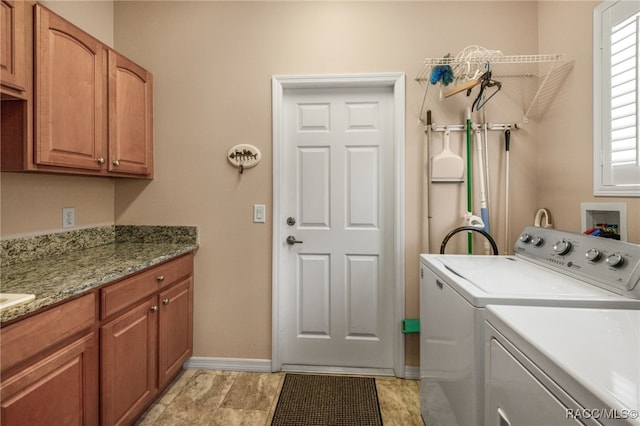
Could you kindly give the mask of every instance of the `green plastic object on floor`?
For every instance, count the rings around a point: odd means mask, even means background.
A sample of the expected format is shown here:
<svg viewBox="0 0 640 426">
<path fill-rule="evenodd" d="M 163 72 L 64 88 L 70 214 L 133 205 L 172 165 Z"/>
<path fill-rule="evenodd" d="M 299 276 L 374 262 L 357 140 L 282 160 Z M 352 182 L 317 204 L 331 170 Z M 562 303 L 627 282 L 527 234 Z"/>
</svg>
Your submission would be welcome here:
<svg viewBox="0 0 640 426">
<path fill-rule="evenodd" d="M 420 320 L 418 319 L 404 319 L 403 322 L 403 326 L 402 333 L 419 333 L 420 331 Z"/>
</svg>

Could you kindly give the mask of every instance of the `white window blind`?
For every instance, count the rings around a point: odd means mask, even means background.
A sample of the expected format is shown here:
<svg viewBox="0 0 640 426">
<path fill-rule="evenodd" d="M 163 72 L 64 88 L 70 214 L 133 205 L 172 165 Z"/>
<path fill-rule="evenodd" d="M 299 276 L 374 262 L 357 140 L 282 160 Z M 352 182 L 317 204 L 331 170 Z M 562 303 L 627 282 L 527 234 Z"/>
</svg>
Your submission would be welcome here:
<svg viewBox="0 0 640 426">
<path fill-rule="evenodd" d="M 629 184 L 640 183 L 637 169 L 639 165 L 638 134 L 638 62 L 639 58 L 638 51 L 640 44 L 638 40 L 640 33 L 638 29 L 640 21 L 640 12 L 634 16 L 613 27 L 611 31 L 611 56 L 610 79 L 611 88 L 610 99 L 611 108 L 610 135 L 610 151 L 612 184 Z"/>
<path fill-rule="evenodd" d="M 594 37 L 598 37 L 599 46 L 594 42 L 594 95 L 594 160 L 598 162 L 595 166 L 595 195 L 640 195 L 640 92 L 638 83 L 640 68 L 640 2 L 619 1 L 617 2 L 605 2 L 596 9 L 594 16 Z"/>
</svg>

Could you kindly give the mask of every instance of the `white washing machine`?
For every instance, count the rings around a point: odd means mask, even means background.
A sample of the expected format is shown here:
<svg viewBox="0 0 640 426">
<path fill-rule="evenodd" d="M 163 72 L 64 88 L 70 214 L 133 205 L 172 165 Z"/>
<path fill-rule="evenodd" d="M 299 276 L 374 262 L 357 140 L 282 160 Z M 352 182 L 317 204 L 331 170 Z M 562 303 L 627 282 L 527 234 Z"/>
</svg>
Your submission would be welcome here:
<svg viewBox="0 0 640 426">
<path fill-rule="evenodd" d="M 485 425 L 570 425 L 583 424 L 606 425 L 640 425 L 640 310 L 505 306 L 487 306 L 486 315 L 486 346 Z"/>
<path fill-rule="evenodd" d="M 524 230 L 514 245 L 515 256 L 421 255 L 420 310 L 421 325 L 420 346 L 421 410 L 424 422 L 429 426 L 484 425 L 485 307 L 491 305 L 546 306 L 640 310 L 640 246 L 613 240 L 576 234 L 558 230 L 530 227 Z"/>
</svg>

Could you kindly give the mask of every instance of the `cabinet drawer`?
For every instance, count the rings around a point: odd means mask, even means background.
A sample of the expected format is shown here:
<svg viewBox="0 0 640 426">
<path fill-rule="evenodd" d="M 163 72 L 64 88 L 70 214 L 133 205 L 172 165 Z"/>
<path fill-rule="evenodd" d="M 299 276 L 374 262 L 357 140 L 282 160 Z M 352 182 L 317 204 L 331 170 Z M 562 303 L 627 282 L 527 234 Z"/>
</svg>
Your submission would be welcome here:
<svg viewBox="0 0 640 426">
<path fill-rule="evenodd" d="M 21 362 L 27 360 L 31 357 L 45 351 L 51 347 L 80 332 L 91 328 L 96 322 L 95 294 L 91 293 L 79 298 L 57 306 L 34 316 L 18 322 L 0 330 L 1 341 L 0 362 L 0 368 L 3 373 Z"/>
<path fill-rule="evenodd" d="M 131 305 L 165 287 L 180 278 L 188 276 L 192 273 L 193 265 L 193 256 L 190 254 L 146 270 L 136 275 L 109 286 L 101 290 L 101 319 L 105 319 Z"/>
</svg>

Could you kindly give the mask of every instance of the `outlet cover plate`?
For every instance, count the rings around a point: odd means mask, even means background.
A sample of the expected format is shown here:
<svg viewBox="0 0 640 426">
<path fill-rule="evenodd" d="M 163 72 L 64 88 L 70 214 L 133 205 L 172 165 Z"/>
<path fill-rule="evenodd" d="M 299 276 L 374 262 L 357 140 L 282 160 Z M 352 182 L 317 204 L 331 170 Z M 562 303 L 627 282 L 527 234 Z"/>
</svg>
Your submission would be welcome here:
<svg viewBox="0 0 640 426">
<path fill-rule="evenodd" d="M 62 228 L 71 228 L 75 226 L 75 208 L 71 207 L 67 208 L 63 208 L 62 211 Z"/>
</svg>

